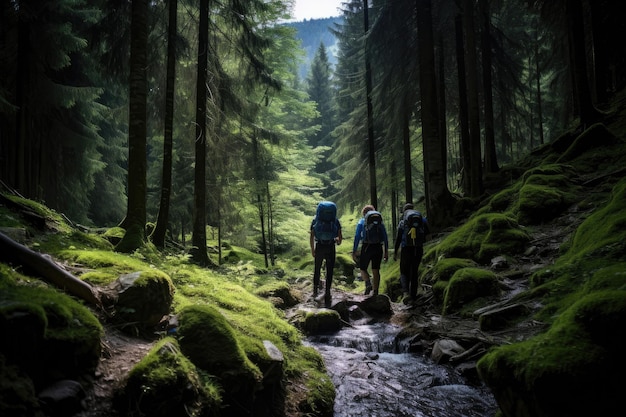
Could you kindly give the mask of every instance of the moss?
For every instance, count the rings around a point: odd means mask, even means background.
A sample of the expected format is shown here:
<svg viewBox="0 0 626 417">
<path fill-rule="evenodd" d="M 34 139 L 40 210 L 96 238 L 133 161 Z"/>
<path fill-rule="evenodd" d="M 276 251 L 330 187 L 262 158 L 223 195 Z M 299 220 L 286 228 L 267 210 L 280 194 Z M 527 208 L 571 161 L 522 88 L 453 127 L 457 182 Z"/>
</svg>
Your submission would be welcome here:
<svg viewBox="0 0 626 417">
<path fill-rule="evenodd" d="M 574 202 L 574 194 L 565 189 L 533 184 L 527 184 L 522 187 L 519 194 L 518 221 L 524 224 L 540 224 L 553 219 L 560 214 Z"/>
<path fill-rule="evenodd" d="M 228 263 L 236 264 L 236 263 L 240 262 L 241 258 L 236 250 L 230 250 L 227 254 L 223 256 L 223 260 Z"/>
<path fill-rule="evenodd" d="M 142 247 L 146 242 L 146 236 L 145 225 L 137 225 L 135 224 L 130 226 L 126 231 L 121 241 L 117 243 L 115 247 L 115 251 L 122 253 L 131 253 Z"/>
<path fill-rule="evenodd" d="M 129 373 L 124 389 L 123 397 L 118 398 L 116 402 L 123 413 L 138 413 L 142 415 L 170 417 L 196 415 L 217 415 L 221 404 L 220 388 L 214 379 L 202 374 L 181 352 L 177 342 L 172 338 L 167 338 L 158 342 L 151 350 Z"/>
<path fill-rule="evenodd" d="M 481 214 L 473 217 L 466 223 L 448 235 L 446 239 L 425 252 L 424 261 L 434 264 L 441 258 L 462 258 L 471 259 L 481 264 L 487 264 L 494 256 L 520 253 L 530 239 L 528 233 L 521 229 L 517 221 L 508 215 L 498 213 Z"/>
<path fill-rule="evenodd" d="M 259 296 L 265 298 L 278 298 L 281 302 L 276 306 L 281 307 L 291 307 L 297 304 L 298 300 L 292 295 L 290 286 L 287 282 L 283 281 L 274 280 L 254 290 L 254 293 Z"/>
<path fill-rule="evenodd" d="M 517 186 L 507 188 L 497 193 L 491 197 L 484 211 L 488 211 L 503 212 L 513 205 L 517 200 L 517 195 L 519 191 L 519 185 L 515 185 Z"/>
<path fill-rule="evenodd" d="M 441 258 L 428 272 L 427 277 L 426 277 L 420 281 L 425 282 L 449 281 L 456 271 L 460 269 L 477 266 L 475 262 L 469 259 L 457 258 Z"/>
<path fill-rule="evenodd" d="M 216 377 L 223 390 L 225 404 L 234 407 L 242 407 L 250 412 L 253 406 L 254 392 L 259 389 L 262 375 L 258 367 L 253 364 L 242 347 L 235 330 L 223 315 L 215 307 L 206 306 L 187 306 L 179 312 L 178 340 L 182 351 L 197 367 Z"/>
<path fill-rule="evenodd" d="M 620 269 L 624 262 L 623 255 L 626 251 L 626 192 L 626 179 L 622 179 L 614 188 L 609 202 L 603 207 L 597 210 L 584 221 L 577 229 L 565 253 L 559 258 L 555 264 L 534 273 L 531 277 L 531 282 L 534 287 L 542 290 L 546 294 L 544 302 L 550 311 L 557 311 L 568 307 L 572 288 L 583 290 L 583 294 L 598 289 L 619 289 L 625 284 L 621 279 Z M 544 311 L 541 316 L 545 319 L 546 315 Z"/>
<path fill-rule="evenodd" d="M 43 417 L 35 391 L 32 380 L 16 366 L 7 364 L 4 356 L 0 352 L 0 415 L 15 417 Z"/>
<path fill-rule="evenodd" d="M 570 258 L 578 258 L 591 255 L 605 259 L 623 259 L 626 247 L 626 179 L 622 179 L 614 188 L 609 202 L 603 207 L 595 211 L 577 230 L 574 236 L 571 247 L 566 256 Z"/>
<path fill-rule="evenodd" d="M 0 328 L 6 341 L 2 346 L 2 351 L 10 356 L 28 370 L 30 376 L 36 384 L 54 379 L 71 378 L 80 378 L 94 371 L 100 358 L 101 349 L 100 338 L 103 332 L 100 323 L 90 310 L 71 297 L 50 288 L 38 281 L 18 277 L 8 278 L 4 271 L 0 277 L 2 291 L 0 293 Z"/>
<path fill-rule="evenodd" d="M 118 277 L 123 287 L 118 293 L 115 307 L 116 309 L 116 321 L 135 324 L 140 328 L 150 328 L 158 324 L 163 316 L 169 314 L 175 290 L 172 282 L 168 276 L 161 271 L 154 269 L 125 275 Z"/>
<path fill-rule="evenodd" d="M 225 375 L 239 375 L 247 379 L 260 379 L 259 372 L 255 365 L 250 362 L 240 344 L 234 330 L 223 315 L 216 309 L 210 306 L 189 306 L 179 312 L 179 321 L 178 336 L 182 351 L 191 359 L 194 364 L 210 373 L 221 377 Z"/>
<path fill-rule="evenodd" d="M 340 315 L 337 311 L 329 309 L 321 309 L 319 310 L 309 311 L 302 317 L 302 328 L 306 334 L 323 334 L 338 332 L 342 327 Z"/>
<path fill-rule="evenodd" d="M 581 298 L 562 313 L 546 333 L 521 343 L 496 348 L 479 360 L 477 367 L 482 379 L 493 389 L 500 406 L 508 416 L 515 409 L 518 415 L 564 415 L 581 416 L 593 414 L 609 414 L 621 397 L 621 382 L 626 371 L 626 360 L 620 355 L 621 339 L 614 329 L 622 328 L 626 323 L 626 291 L 602 291 Z M 580 398 L 585 400 L 572 402 L 570 398 Z M 526 411 L 520 414 L 520 407 Z M 593 388 L 588 384 L 593 380 Z"/>
<path fill-rule="evenodd" d="M 464 305 L 469 303 L 478 298 L 494 296 L 499 294 L 498 280 L 496 275 L 490 271 L 478 268 L 464 268 L 456 271 L 450 280 L 444 292 L 443 314 L 448 314 L 457 311 Z"/>
<path fill-rule="evenodd" d="M 609 147 L 614 144 L 618 143 L 618 139 L 610 132 L 603 123 L 596 123 L 584 131 L 581 135 L 577 136 L 573 142 L 563 154 L 559 158 L 558 162 L 569 162 L 583 155 L 593 148 L 604 147 Z"/>
</svg>

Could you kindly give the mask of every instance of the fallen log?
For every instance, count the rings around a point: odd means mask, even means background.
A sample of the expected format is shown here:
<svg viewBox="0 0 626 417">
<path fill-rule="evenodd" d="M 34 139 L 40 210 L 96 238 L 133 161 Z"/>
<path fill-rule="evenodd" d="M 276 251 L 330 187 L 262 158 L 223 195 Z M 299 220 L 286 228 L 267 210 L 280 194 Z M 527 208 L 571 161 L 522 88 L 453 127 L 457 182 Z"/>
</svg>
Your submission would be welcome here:
<svg viewBox="0 0 626 417">
<path fill-rule="evenodd" d="M 66 271 L 54 262 L 29 248 L 14 241 L 2 233 L 0 233 L 0 261 L 15 265 L 20 265 L 26 274 L 33 274 L 54 285 L 60 289 L 85 301 L 97 307 L 103 307 L 97 291 L 90 285 Z"/>
</svg>

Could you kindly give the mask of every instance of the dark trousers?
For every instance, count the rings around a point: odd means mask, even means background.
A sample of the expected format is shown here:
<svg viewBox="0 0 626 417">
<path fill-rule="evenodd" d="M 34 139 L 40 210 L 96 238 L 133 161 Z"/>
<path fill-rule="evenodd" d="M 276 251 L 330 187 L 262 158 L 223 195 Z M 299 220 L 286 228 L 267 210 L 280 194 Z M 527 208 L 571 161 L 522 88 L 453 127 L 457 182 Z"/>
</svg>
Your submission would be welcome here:
<svg viewBox="0 0 626 417">
<path fill-rule="evenodd" d="M 400 269 L 401 279 L 403 275 L 408 282 L 408 288 L 402 288 L 409 291 L 410 296 L 414 298 L 417 296 L 418 288 L 418 282 L 419 278 L 418 271 L 423 255 L 423 247 L 419 246 L 415 247 L 406 247 L 406 246 L 401 249 Z"/>
<path fill-rule="evenodd" d="M 332 283 L 336 252 L 334 244 L 321 244 L 317 243 L 315 248 L 314 273 L 313 279 L 314 289 L 314 293 L 316 295 L 319 287 L 322 262 L 326 260 L 326 267 L 325 290 L 326 294 L 330 294 L 330 291 Z"/>
</svg>

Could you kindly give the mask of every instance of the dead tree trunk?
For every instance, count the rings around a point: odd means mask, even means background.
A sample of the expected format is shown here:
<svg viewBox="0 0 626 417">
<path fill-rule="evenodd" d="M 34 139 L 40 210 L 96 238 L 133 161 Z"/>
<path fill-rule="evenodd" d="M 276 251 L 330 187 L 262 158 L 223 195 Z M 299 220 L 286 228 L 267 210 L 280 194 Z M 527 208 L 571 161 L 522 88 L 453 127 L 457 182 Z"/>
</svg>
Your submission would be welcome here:
<svg viewBox="0 0 626 417">
<path fill-rule="evenodd" d="M 2 233 L 0 233 L 0 261 L 22 266 L 26 273 L 35 275 L 63 290 L 97 307 L 102 307 L 101 301 L 96 290 L 92 286 L 76 277 L 63 269 L 51 260 L 32 250 L 25 246 L 14 241 Z"/>
</svg>

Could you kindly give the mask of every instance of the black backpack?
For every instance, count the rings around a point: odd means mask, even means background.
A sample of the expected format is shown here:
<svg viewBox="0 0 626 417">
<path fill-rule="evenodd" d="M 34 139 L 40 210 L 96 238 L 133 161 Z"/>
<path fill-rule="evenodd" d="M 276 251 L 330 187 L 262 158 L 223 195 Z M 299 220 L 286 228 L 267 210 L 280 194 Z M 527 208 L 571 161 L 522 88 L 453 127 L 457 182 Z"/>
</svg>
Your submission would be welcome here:
<svg viewBox="0 0 626 417">
<path fill-rule="evenodd" d="M 403 216 L 403 235 L 405 246 L 414 247 L 422 246 L 425 240 L 424 221 L 421 213 L 415 210 L 406 210 Z"/>
<path fill-rule="evenodd" d="M 334 202 L 327 201 L 323 201 L 318 204 L 313 225 L 313 230 L 315 237 L 318 242 L 329 243 L 333 241 L 338 235 L 338 229 L 336 217 L 337 208 Z"/>
<path fill-rule="evenodd" d="M 383 222 L 381 213 L 377 211 L 372 210 L 366 213 L 364 223 L 363 242 L 367 244 L 375 244 L 382 243 L 384 239 L 383 226 Z"/>
</svg>

